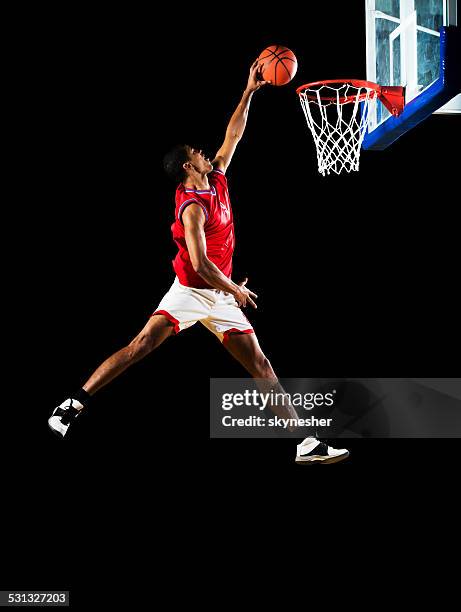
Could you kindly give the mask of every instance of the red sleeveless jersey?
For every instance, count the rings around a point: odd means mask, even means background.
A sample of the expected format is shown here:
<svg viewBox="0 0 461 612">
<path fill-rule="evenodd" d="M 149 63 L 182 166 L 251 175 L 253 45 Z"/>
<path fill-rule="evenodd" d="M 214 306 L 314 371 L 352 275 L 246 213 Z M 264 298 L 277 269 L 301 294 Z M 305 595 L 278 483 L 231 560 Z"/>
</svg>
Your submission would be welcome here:
<svg viewBox="0 0 461 612">
<path fill-rule="evenodd" d="M 232 270 L 232 257 L 235 245 L 233 215 L 228 190 L 227 180 L 223 172 L 214 169 L 208 176 L 210 190 L 194 190 L 185 188 L 181 183 L 177 188 L 175 198 L 175 221 L 171 227 L 174 240 L 179 250 L 173 262 L 173 267 L 180 283 L 185 286 L 197 288 L 211 288 L 194 270 L 186 245 L 182 215 L 188 205 L 195 203 L 201 207 L 205 215 L 205 223 L 204 227 L 207 251 L 207 256 L 219 269 L 223 274 L 230 278 Z"/>
</svg>

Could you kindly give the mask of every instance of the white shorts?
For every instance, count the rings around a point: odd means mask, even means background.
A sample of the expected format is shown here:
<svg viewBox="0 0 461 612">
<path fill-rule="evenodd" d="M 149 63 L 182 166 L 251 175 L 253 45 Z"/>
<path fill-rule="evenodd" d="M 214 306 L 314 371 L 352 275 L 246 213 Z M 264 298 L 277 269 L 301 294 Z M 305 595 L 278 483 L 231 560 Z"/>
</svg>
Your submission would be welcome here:
<svg viewBox="0 0 461 612">
<path fill-rule="evenodd" d="M 231 333 L 254 333 L 253 328 L 232 295 L 216 289 L 203 289 L 193 288 L 181 285 L 177 277 L 152 315 L 163 314 L 174 324 L 175 333 L 194 325 L 198 321 L 215 334 L 221 342 L 225 343 Z"/>
</svg>

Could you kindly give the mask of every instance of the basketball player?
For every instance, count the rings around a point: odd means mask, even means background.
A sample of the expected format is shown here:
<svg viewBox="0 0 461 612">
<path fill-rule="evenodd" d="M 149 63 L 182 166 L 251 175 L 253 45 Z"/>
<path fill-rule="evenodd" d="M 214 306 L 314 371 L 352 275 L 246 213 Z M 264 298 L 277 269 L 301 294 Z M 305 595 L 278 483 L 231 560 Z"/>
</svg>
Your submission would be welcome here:
<svg viewBox="0 0 461 612">
<path fill-rule="evenodd" d="M 249 305 L 255 309 L 257 295 L 247 287 L 247 279 L 237 284 L 231 279 L 232 259 L 235 243 L 233 217 L 225 173 L 245 129 L 251 100 L 254 93 L 269 83 L 262 79 L 260 64 L 256 60 L 251 67 L 246 89 L 228 125 L 224 142 L 212 162 L 199 150 L 187 145 L 177 146 L 164 157 L 164 166 L 167 174 L 179 183 L 176 192 L 175 220 L 172 226 L 173 237 L 179 249 L 173 264 L 176 278 L 145 326 L 129 345 L 116 352 L 99 366 L 81 388 L 55 409 L 49 420 L 49 427 L 64 438 L 71 423 L 88 404 L 91 396 L 133 364 L 140 360 L 157 348 L 169 337 L 193 325 L 199 321 L 217 337 L 233 357 L 261 384 L 266 384 L 265 389 L 284 393 L 270 364 L 260 347 L 252 326 L 241 309 Z M 335 462 L 348 457 L 348 450 L 335 450 L 311 436 L 299 444 L 296 461 L 300 463 Z M 271 405 L 275 413 L 282 417 L 297 418 L 296 410 L 288 406 Z"/>
</svg>

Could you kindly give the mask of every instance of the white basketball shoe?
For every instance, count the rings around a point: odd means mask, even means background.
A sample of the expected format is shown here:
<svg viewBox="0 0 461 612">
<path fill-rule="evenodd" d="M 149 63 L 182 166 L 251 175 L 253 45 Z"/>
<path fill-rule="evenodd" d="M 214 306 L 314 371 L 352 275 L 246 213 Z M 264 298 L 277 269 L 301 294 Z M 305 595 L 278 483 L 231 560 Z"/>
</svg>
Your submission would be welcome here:
<svg viewBox="0 0 461 612">
<path fill-rule="evenodd" d="M 70 425 L 78 415 L 83 406 L 79 401 L 71 398 L 67 399 L 53 411 L 52 416 L 48 419 L 48 423 L 51 430 L 56 434 L 63 437 L 66 435 Z"/>
<path fill-rule="evenodd" d="M 322 442 L 314 437 L 308 437 L 297 446 L 297 450 L 296 463 L 301 464 L 313 464 L 317 463 L 324 464 L 335 463 L 346 459 L 349 455 L 349 451 L 345 449 L 335 449 Z"/>
</svg>

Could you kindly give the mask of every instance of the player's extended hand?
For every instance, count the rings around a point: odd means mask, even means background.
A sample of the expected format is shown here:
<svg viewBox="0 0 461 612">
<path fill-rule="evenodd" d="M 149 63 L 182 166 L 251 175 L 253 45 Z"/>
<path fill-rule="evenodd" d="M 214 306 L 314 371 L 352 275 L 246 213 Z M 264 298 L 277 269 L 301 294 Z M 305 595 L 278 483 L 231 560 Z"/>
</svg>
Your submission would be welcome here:
<svg viewBox="0 0 461 612">
<path fill-rule="evenodd" d="M 263 86 L 271 83 L 271 81 L 265 81 L 262 75 L 263 63 L 260 63 L 259 60 L 255 60 L 251 67 L 247 86 L 247 90 L 252 92 L 258 90 Z"/>
<path fill-rule="evenodd" d="M 258 297 L 255 293 L 250 290 L 245 286 L 248 281 L 248 278 L 245 278 L 243 282 L 239 283 L 239 289 L 234 295 L 235 298 L 239 307 L 246 307 L 248 303 L 256 310 L 257 306 L 253 299 Z"/>
</svg>

